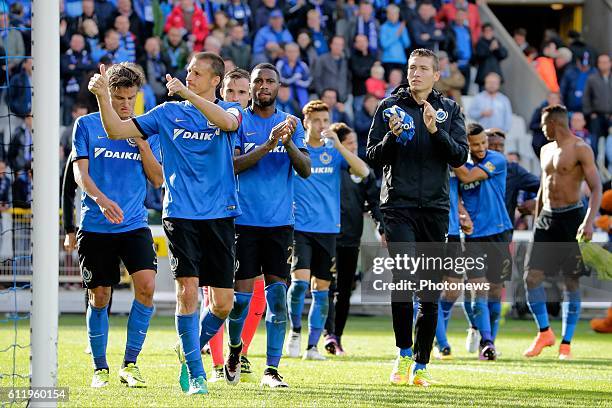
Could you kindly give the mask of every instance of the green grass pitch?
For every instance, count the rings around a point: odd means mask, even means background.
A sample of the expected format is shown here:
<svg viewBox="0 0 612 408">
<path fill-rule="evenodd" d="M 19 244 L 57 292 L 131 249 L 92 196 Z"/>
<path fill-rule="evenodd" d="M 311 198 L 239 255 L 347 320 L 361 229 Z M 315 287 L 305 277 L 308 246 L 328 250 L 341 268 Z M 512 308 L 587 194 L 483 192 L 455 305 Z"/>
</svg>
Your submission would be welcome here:
<svg viewBox="0 0 612 408">
<path fill-rule="evenodd" d="M 520 354 L 531 342 L 536 327 L 532 321 L 510 321 L 501 327 L 497 345 L 503 354 L 498 362 L 481 362 L 464 350 L 465 320 L 456 318 L 450 322 L 449 337 L 455 356 L 453 361 L 432 361 L 430 369 L 435 378 L 445 384 L 425 389 L 406 386 L 390 386 L 388 379 L 395 351 L 390 318 L 350 317 L 344 341 L 348 356 L 321 362 L 307 362 L 295 359 L 282 359 L 280 371 L 292 388 L 285 390 L 262 390 L 258 384 L 241 384 L 233 388 L 223 383 L 209 384 L 210 395 L 185 397 L 180 391 L 177 380 L 177 362 L 171 348 L 176 338 L 173 318 L 155 316 L 138 364 L 149 385 L 147 389 L 129 389 L 118 383 L 117 372 L 123 355 L 127 317 L 112 316 L 108 358 L 111 369 L 111 386 L 100 391 L 89 388 L 92 370 L 90 356 L 83 353 L 86 341 L 84 316 L 63 316 L 60 320 L 59 345 L 59 385 L 70 387 L 70 401 L 59 406 L 82 407 L 162 407 L 180 406 L 243 407 L 332 407 L 434 406 L 567 407 L 612 407 L 612 336 L 593 333 L 585 320 L 580 323 L 573 344 L 574 361 L 561 362 L 556 359 L 557 347 L 549 348 L 538 359 L 526 360 Z M 265 328 L 262 323 L 249 352 L 256 373 L 262 372 L 264 363 Z M 12 343 L 14 329 L 3 322 L 0 326 L 0 350 Z M 17 372 L 28 373 L 29 349 L 17 349 Z M 12 353 L 0 353 L 0 373 L 12 370 Z M 19 324 L 18 341 L 27 342 L 29 330 L 27 321 Z M 5 377 L 0 380 L 0 386 L 9 386 L 12 379 Z M 208 372 L 211 368 L 211 359 L 207 355 L 203 361 Z M 555 332 L 560 334 L 560 321 L 553 324 Z"/>
</svg>

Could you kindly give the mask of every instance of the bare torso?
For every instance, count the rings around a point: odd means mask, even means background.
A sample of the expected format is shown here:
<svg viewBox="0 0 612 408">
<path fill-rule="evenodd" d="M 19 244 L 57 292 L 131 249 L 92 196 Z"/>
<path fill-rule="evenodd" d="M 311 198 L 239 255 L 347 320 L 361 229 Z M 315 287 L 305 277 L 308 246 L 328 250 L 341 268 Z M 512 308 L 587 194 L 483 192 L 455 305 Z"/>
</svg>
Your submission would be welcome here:
<svg viewBox="0 0 612 408">
<path fill-rule="evenodd" d="M 578 158 L 577 147 L 585 145 L 583 141 L 577 137 L 573 137 L 568 140 L 563 141 L 560 146 L 556 140 L 543 147 L 541 153 L 541 167 L 543 176 L 542 189 L 542 199 L 543 207 L 552 209 L 564 207 L 575 204 L 580 201 L 581 195 L 581 183 L 585 178 L 582 166 Z"/>
</svg>

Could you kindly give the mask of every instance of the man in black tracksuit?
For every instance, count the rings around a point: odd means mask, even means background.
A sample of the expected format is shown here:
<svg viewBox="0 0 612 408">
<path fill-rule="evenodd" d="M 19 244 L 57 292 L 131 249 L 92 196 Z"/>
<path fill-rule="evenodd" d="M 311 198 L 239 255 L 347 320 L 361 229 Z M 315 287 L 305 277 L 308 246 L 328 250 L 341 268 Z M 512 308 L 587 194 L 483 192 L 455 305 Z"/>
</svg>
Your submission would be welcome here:
<svg viewBox="0 0 612 408">
<path fill-rule="evenodd" d="M 400 85 L 390 96 L 381 102 L 375 114 L 367 141 L 367 158 L 375 165 L 383 165 L 383 177 L 381 195 L 381 208 L 384 217 L 385 233 L 391 257 L 400 252 L 398 243 L 419 242 L 444 242 L 448 231 L 449 195 L 448 166 L 459 167 L 467 161 L 468 148 L 464 117 L 458 104 L 432 89 L 439 76 L 438 59 L 431 50 L 417 49 L 411 53 L 408 65 L 408 84 Z M 434 338 L 437 319 L 437 298 L 439 293 L 417 293 L 421 301 L 416 324 L 414 350 L 414 362 L 409 374 L 408 369 L 412 355 L 412 327 L 413 305 L 406 293 L 393 292 L 392 297 L 392 311 L 396 345 L 400 350 L 391 378 L 392 383 L 427 386 L 434 382 L 426 371 Z M 385 120 L 384 112 L 395 105 L 407 114 L 402 118 L 396 114 Z M 414 136 L 408 139 L 403 135 L 411 128 L 412 120 L 414 124 Z M 441 247 L 439 252 L 429 256 L 444 256 Z M 435 281 L 438 276 L 421 276 Z M 394 280 L 398 280 L 398 273 L 394 272 Z"/>
</svg>

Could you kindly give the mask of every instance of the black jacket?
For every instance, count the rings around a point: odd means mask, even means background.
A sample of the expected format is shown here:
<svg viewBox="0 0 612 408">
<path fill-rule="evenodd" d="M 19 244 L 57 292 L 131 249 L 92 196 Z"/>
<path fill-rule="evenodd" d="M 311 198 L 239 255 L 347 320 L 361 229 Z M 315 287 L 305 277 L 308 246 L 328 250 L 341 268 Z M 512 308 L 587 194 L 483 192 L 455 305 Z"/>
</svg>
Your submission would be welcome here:
<svg viewBox="0 0 612 408">
<path fill-rule="evenodd" d="M 369 176 L 363 179 L 350 174 L 348 169 L 341 173 L 341 231 L 337 239 L 337 246 L 344 247 L 359 247 L 363 230 L 363 213 L 367 210 L 376 222 L 379 233 L 384 233 L 382 214 L 379 207 L 379 190 L 373 170 L 370 170 Z"/>
<path fill-rule="evenodd" d="M 73 163 L 74 155 L 71 153 L 66 161 L 66 164 L 64 169 L 62 185 L 62 217 L 64 229 L 66 234 L 75 232 L 74 217 L 75 201 L 76 191 L 78 186 L 74 178 Z"/>
<path fill-rule="evenodd" d="M 423 107 L 418 105 L 411 95 L 407 84 L 402 84 L 378 105 L 368 137 L 367 148 L 367 158 L 375 165 L 383 165 L 383 176 L 381 192 L 381 209 L 396 208 L 429 208 L 449 210 L 449 195 L 448 166 L 459 167 L 466 162 L 468 155 L 468 145 L 464 117 L 458 104 L 434 90 L 427 99 L 440 116 L 437 120 L 438 131 L 434 134 L 429 133 L 423 121 Z M 383 110 L 396 104 L 413 118 L 416 132 L 414 138 L 405 146 L 397 142 L 397 138 L 390 130 L 383 118 Z"/>
</svg>

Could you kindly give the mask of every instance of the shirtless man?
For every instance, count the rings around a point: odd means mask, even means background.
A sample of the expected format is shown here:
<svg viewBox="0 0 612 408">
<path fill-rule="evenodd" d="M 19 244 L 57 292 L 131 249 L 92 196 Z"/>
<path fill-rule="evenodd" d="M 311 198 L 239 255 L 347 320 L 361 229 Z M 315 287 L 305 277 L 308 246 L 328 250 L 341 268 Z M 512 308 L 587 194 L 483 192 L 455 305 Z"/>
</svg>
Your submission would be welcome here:
<svg viewBox="0 0 612 408">
<path fill-rule="evenodd" d="M 544 135 L 551 142 L 541 149 L 541 166 L 542 178 L 537 197 L 534 242 L 529 255 L 524 279 L 526 284 L 528 304 L 539 328 L 539 332 L 532 344 L 523 354 L 527 357 L 537 357 L 544 348 L 555 344 L 555 336 L 549 324 L 546 306 L 546 295 L 542 283 L 546 275 L 556 275 L 561 271 L 565 278 L 565 300 L 562 305 L 563 317 L 563 337 L 559 350 L 559 360 L 571 359 L 570 344 L 580 313 L 579 277 L 585 274 L 578 245 L 564 244 L 553 245 L 553 243 L 576 243 L 577 239 L 591 240 L 593 232 L 593 222 L 600 204 L 602 193 L 601 182 L 595 165 L 593 151 L 584 141 L 571 133 L 568 123 L 568 113 L 565 107 L 558 105 L 550 105 L 543 110 L 541 122 Z M 585 214 L 581 200 L 581 184 L 585 179 L 591 191 L 588 209 Z"/>
</svg>

